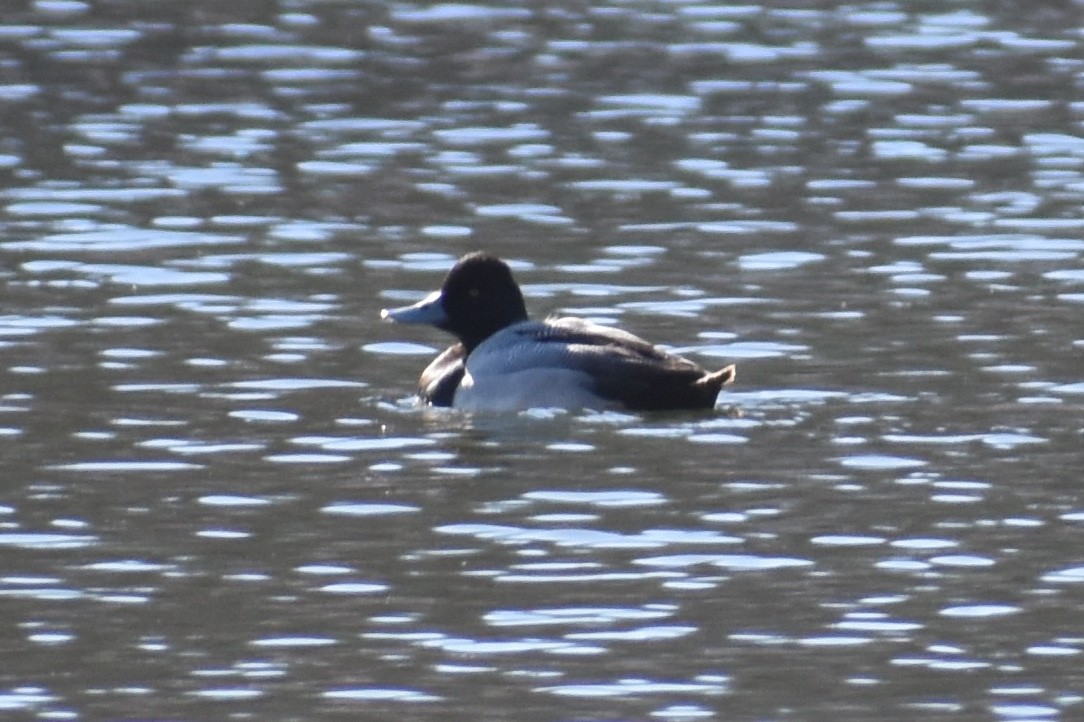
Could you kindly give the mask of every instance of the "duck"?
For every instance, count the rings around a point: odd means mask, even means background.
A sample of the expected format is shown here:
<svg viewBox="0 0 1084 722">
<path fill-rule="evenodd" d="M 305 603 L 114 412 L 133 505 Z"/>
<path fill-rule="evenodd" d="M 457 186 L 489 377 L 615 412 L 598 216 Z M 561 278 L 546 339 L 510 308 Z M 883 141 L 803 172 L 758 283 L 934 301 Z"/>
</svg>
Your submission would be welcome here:
<svg viewBox="0 0 1084 722">
<path fill-rule="evenodd" d="M 522 411 L 534 408 L 581 410 L 667 411 L 714 408 L 723 386 L 734 381 L 737 368 L 732 364 L 713 372 L 688 359 L 654 345 L 629 332 L 574 317 L 551 317 L 542 322 L 529 319 L 523 295 L 507 263 L 491 253 L 479 251 L 462 256 L 447 273 L 440 288 L 413 305 L 381 310 L 383 320 L 409 324 L 428 324 L 451 334 L 457 339 L 428 365 L 420 376 L 417 394 L 422 405 L 474 411 Z"/>
</svg>

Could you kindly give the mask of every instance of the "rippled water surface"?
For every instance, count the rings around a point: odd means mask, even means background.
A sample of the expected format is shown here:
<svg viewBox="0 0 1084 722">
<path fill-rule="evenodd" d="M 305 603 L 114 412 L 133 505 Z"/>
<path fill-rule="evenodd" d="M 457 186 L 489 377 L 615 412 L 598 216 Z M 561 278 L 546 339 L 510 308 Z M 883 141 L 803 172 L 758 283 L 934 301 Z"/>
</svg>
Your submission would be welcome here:
<svg viewBox="0 0 1084 722">
<path fill-rule="evenodd" d="M 5 12 L 0 31 L 0 584 L 0 712 L 29 719 L 900 720 L 1075 720 L 1084 715 L 1084 433 L 1084 67 L 1079 2 L 718 5 L 692 1 L 529 4 L 102 2 L 39 0 Z M 460 254 L 482 247 L 510 259 L 534 314 L 571 313 L 624 327 L 714 367 L 737 362 L 738 381 L 710 414 L 461 416 L 413 407 L 416 375 L 447 340 L 434 330 L 380 324 L 379 308 L 421 298 Z"/>
</svg>

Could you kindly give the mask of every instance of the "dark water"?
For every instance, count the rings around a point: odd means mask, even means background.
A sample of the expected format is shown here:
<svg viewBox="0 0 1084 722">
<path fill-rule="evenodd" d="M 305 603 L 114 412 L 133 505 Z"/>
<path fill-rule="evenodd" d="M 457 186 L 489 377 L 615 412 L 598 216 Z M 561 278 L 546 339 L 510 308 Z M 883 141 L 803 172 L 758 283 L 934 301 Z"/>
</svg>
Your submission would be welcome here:
<svg viewBox="0 0 1084 722">
<path fill-rule="evenodd" d="M 4 10 L 0 33 L 0 275 L 0 711 L 13 719 L 916 720 L 1075 720 L 1084 715 L 1084 516 L 1081 414 L 1084 397 L 1084 67 L 1079 2 L 712 5 L 694 2 L 579 4 L 156 3 L 43 0 Z M 738 362 L 738 383 L 712 414 L 474 417 L 415 410 L 409 401 L 417 373 L 446 341 L 433 331 L 381 325 L 378 310 L 433 289 L 456 256 L 481 247 L 511 259 L 535 314 L 573 313 L 617 324 L 713 366 Z"/>
</svg>

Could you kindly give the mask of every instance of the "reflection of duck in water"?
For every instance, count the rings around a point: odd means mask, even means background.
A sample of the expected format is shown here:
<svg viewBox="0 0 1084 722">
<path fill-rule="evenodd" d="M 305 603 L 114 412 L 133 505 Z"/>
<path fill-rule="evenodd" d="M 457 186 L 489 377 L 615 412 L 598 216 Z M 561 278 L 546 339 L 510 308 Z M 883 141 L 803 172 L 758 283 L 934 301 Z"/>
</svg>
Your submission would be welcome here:
<svg viewBox="0 0 1084 722">
<path fill-rule="evenodd" d="M 419 395 L 426 404 L 470 410 L 519 410 L 535 408 L 658 410 L 712 408 L 723 385 L 733 380 L 736 372 L 733 364 L 711 374 L 694 362 L 658 348 L 630 333 L 575 318 L 554 318 L 542 322 L 529 320 L 521 292 L 507 265 L 495 256 L 478 252 L 462 257 L 447 274 L 441 288 L 414 305 L 382 311 L 383 318 L 406 323 L 427 323 L 452 333 L 459 341 L 440 354 L 421 374 Z"/>
</svg>

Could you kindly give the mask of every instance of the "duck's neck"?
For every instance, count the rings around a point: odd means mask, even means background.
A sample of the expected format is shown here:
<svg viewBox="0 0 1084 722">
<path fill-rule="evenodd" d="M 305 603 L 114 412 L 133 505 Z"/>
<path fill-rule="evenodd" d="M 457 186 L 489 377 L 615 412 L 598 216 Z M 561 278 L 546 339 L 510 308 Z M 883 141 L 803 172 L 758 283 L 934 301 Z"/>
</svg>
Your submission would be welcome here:
<svg viewBox="0 0 1084 722">
<path fill-rule="evenodd" d="M 529 320 L 525 308 L 521 307 L 511 312 L 506 309 L 499 313 L 493 311 L 481 313 L 473 317 L 469 328 L 450 329 L 457 337 L 464 346 L 468 354 L 491 336 L 514 324 Z"/>
</svg>

